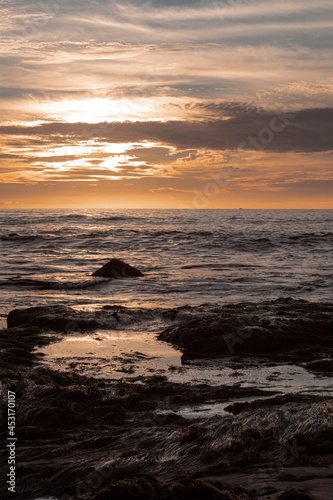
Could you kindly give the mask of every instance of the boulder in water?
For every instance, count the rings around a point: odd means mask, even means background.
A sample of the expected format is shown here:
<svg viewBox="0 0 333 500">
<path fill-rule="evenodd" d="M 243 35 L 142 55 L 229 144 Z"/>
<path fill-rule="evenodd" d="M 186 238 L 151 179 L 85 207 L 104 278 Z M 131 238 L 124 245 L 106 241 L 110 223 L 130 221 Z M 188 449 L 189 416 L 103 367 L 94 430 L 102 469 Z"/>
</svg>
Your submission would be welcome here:
<svg viewBox="0 0 333 500">
<path fill-rule="evenodd" d="M 141 271 L 119 259 L 113 258 L 106 264 L 92 274 L 92 276 L 97 276 L 117 279 L 129 277 L 139 277 L 144 275 Z"/>
</svg>

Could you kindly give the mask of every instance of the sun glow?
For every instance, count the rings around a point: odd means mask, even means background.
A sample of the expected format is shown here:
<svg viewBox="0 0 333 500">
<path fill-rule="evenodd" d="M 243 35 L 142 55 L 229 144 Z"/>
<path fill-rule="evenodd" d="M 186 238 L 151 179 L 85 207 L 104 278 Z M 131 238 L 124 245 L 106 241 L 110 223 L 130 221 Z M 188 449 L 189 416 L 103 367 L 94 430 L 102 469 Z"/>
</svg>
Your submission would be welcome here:
<svg viewBox="0 0 333 500">
<path fill-rule="evenodd" d="M 70 100 L 65 100 L 58 102 L 46 103 L 42 105 L 42 110 L 46 115 L 48 119 L 64 121 L 68 123 L 75 123 L 79 122 L 90 123 L 97 123 L 105 121 L 116 121 L 120 122 L 130 120 L 142 120 L 144 115 L 150 112 L 151 108 L 147 102 L 141 102 L 128 99 L 91 98 L 90 99 Z"/>
<path fill-rule="evenodd" d="M 111 170 L 113 171 L 117 171 L 117 166 L 118 168 L 119 164 L 123 163 L 129 160 L 130 158 L 129 156 L 121 155 L 114 157 L 110 157 L 106 159 L 102 162 L 100 166 Z"/>
</svg>

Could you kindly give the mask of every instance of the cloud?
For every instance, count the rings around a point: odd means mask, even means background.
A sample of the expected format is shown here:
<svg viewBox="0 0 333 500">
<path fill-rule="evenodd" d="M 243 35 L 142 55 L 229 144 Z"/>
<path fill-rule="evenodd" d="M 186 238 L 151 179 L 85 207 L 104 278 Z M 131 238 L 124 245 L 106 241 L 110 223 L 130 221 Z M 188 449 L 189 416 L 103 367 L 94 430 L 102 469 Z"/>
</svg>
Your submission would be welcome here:
<svg viewBox="0 0 333 500">
<path fill-rule="evenodd" d="M 218 119 L 206 121 L 130 122 L 106 124 L 62 123 L 47 123 L 36 126 L 26 127 L 12 125 L 0 127 L 0 134 L 10 136 L 48 137 L 60 142 L 64 138 L 70 137 L 75 141 L 96 138 L 102 139 L 111 143 L 152 141 L 177 147 L 183 149 L 195 149 L 204 148 L 216 150 L 233 150 L 240 149 L 286 152 L 294 151 L 303 152 L 316 152 L 333 150 L 333 137 L 330 131 L 333 120 L 333 107 L 323 109 L 306 109 L 296 113 L 279 111 L 272 113 L 257 111 L 240 113 L 230 119 Z"/>
<path fill-rule="evenodd" d="M 153 147 L 149 148 L 145 147 L 128 149 L 127 153 L 132 156 L 135 161 L 141 161 L 150 162 L 167 165 L 168 164 L 173 163 L 179 159 L 194 159 L 197 153 L 195 149 L 187 150 L 183 151 L 173 150 L 167 147 L 160 147 Z"/>
<path fill-rule="evenodd" d="M 0 170 L 3 182 L 17 183 L 17 193 L 28 196 L 27 191 L 19 186 L 23 183 L 30 185 L 31 193 L 43 197 L 43 192 L 32 187 L 34 182 L 42 185 L 46 179 L 54 186 L 45 190 L 45 196 L 61 196 L 60 184 L 70 201 L 71 194 L 67 184 L 93 184 L 100 195 L 106 184 L 115 196 L 114 183 L 123 195 L 128 190 L 134 198 L 149 195 L 158 198 L 162 193 L 177 197 L 187 196 L 202 185 L 209 173 L 234 167 L 233 193 L 269 191 L 277 195 L 286 191 L 302 196 L 313 180 L 314 192 L 319 193 L 321 182 L 330 179 L 333 140 L 331 132 L 333 119 L 331 62 L 333 58 L 332 40 L 333 8 L 331 0 L 303 0 L 299 2 L 264 0 L 63 0 L 14 1 L 0 0 L 1 16 L 0 96 L 2 112 L 0 131 L 2 142 Z M 86 196 L 90 192 L 81 186 L 81 192 Z M 133 182 L 136 188 L 123 187 Z M 16 200 L 8 191 L 9 200 Z"/>
<path fill-rule="evenodd" d="M 277 183 L 272 185 L 277 189 L 281 189 L 292 192 L 296 195 L 302 194 L 303 195 L 309 195 L 313 197 L 317 196 L 321 196 L 323 197 L 327 196 L 332 197 L 333 189 L 333 174 L 331 179 L 318 179 L 314 178 L 306 180 L 299 182 L 281 183 Z"/>
<path fill-rule="evenodd" d="M 211 117 L 215 118 L 219 116 L 222 117 L 234 117 L 240 115 L 249 114 L 254 115 L 260 113 L 265 113 L 265 110 L 253 104 L 244 102 L 235 102 L 231 101 L 221 102 L 208 101 L 204 102 L 188 103 L 183 106 L 183 109 L 191 115 L 198 116 Z"/>
<path fill-rule="evenodd" d="M 332 26 L 332 5 L 330 0 L 318 0 L 315 5 L 309 0 L 296 3 L 281 1 L 278 5 L 272 0 L 249 1 L 239 0 L 214 0 L 185 2 L 176 0 L 165 2 L 131 2 L 91 0 L 42 0 L 38 2 L 16 1 L 12 3 L 2 1 L 2 30 L 8 36 L 8 40 L 50 41 L 79 42 L 90 40 L 107 43 L 110 39 L 126 41 L 132 43 L 197 43 L 213 42 L 238 44 L 250 43 L 256 45 L 275 45 L 278 39 L 281 44 L 305 45 L 322 43 L 323 37 L 315 29 L 327 29 L 327 36 Z M 288 30 L 293 36 L 285 37 Z"/>
</svg>

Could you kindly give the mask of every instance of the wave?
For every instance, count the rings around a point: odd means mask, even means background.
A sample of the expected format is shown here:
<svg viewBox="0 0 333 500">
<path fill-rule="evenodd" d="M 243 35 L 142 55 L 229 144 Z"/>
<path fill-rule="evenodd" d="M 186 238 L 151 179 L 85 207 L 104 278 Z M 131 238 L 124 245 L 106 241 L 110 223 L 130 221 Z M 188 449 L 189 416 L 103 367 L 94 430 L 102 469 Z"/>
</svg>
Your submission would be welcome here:
<svg viewBox="0 0 333 500">
<path fill-rule="evenodd" d="M 245 264 L 237 263 L 224 263 L 222 264 L 217 268 L 218 263 L 208 263 L 206 264 L 189 264 L 182 266 L 181 265 L 181 269 L 189 270 L 194 269 L 203 269 L 222 270 L 232 268 L 250 269 L 255 268 L 261 268 L 264 266 L 258 265 Z"/>
<path fill-rule="evenodd" d="M 333 237 L 333 233 L 332 232 L 322 233 L 315 233 L 309 232 L 311 233 L 304 233 L 297 235 L 293 235 L 289 236 L 289 239 L 299 239 L 309 237 L 321 238 L 325 238 L 329 237 L 329 238 Z"/>
<path fill-rule="evenodd" d="M 82 220 L 93 221 L 96 223 L 102 222 L 123 221 L 138 219 L 142 219 L 142 217 L 138 217 L 126 215 L 122 215 L 104 216 L 100 217 L 95 215 L 75 214 L 66 214 L 68 215 L 63 215 L 56 218 L 59 220 L 69 220 L 67 219 Z"/>
<path fill-rule="evenodd" d="M 287 237 L 282 239 L 282 243 L 288 245 L 300 245 L 304 246 L 309 245 L 313 246 L 313 245 L 325 243 L 333 244 L 333 233 L 329 232 L 325 233 L 304 233 L 296 235 L 291 235 Z"/>
<path fill-rule="evenodd" d="M 39 239 L 44 239 L 44 237 L 40 235 L 24 235 L 16 233 L 8 233 L 10 234 L 0 236 L 0 240 L 5 241 L 12 241 L 27 242 Z"/>
<path fill-rule="evenodd" d="M 194 269 L 204 269 L 209 268 L 207 269 L 214 268 L 215 268 L 216 264 L 189 264 L 181 267 L 181 269 L 189 270 Z"/>
<path fill-rule="evenodd" d="M 76 282 L 64 282 L 48 280 L 44 280 L 25 278 L 12 278 L 0 281 L 0 287 L 7 287 L 32 288 L 42 290 L 56 289 L 61 290 L 74 290 L 90 288 L 107 283 L 111 280 L 107 279 L 100 279 L 88 280 Z"/>
</svg>

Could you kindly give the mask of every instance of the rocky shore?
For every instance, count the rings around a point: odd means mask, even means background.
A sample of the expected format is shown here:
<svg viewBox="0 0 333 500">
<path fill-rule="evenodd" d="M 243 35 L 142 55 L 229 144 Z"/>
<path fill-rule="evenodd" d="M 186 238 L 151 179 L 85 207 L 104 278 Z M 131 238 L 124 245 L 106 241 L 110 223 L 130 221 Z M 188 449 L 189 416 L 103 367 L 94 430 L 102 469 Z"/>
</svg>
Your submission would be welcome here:
<svg viewBox="0 0 333 500">
<path fill-rule="evenodd" d="M 290 298 L 258 303 L 251 303 L 229 304 L 217 310 L 192 319 L 186 320 L 161 332 L 159 338 L 177 345 L 184 351 L 184 358 L 188 359 L 203 358 L 237 354 L 248 355 L 259 355 L 272 356 L 277 359 L 313 359 L 313 356 L 331 356 L 333 352 L 333 304 L 310 303 L 304 300 L 295 300 Z"/>
<path fill-rule="evenodd" d="M 251 387 L 175 383 L 159 376 L 116 380 L 94 379 L 67 372 L 54 371 L 42 365 L 43 357 L 34 353 L 35 347 L 59 341 L 65 333 L 116 327 L 119 322 L 131 320 L 131 312 L 125 308 L 110 308 L 94 313 L 85 313 L 61 306 L 51 306 L 12 311 L 8 316 L 8 328 L 0 332 L 1 370 L 1 441 L 6 440 L 6 390 L 15 391 L 17 403 L 17 498 L 27 500 L 50 498 L 60 500 L 82 498 L 101 500 L 149 499 L 168 500 L 206 499 L 243 500 L 267 499 L 278 500 L 331 500 L 333 487 L 333 398 L 317 395 L 278 394 Z M 176 345 L 182 350 L 185 360 L 194 357 L 232 356 L 237 353 L 275 356 L 276 360 L 288 358 L 308 363 L 323 363 L 326 371 L 331 359 L 333 346 L 333 305 L 281 299 L 259 304 L 238 304 L 207 309 L 179 309 L 165 312 L 174 323 L 160 333 L 160 338 Z M 182 406 L 210 401 L 227 403 L 227 415 L 189 420 L 174 412 Z M 6 487 L 6 473 L 1 475 L 1 498 L 12 498 Z M 2 472 L 6 472 L 6 449 L 1 447 L 0 460 Z"/>
</svg>

